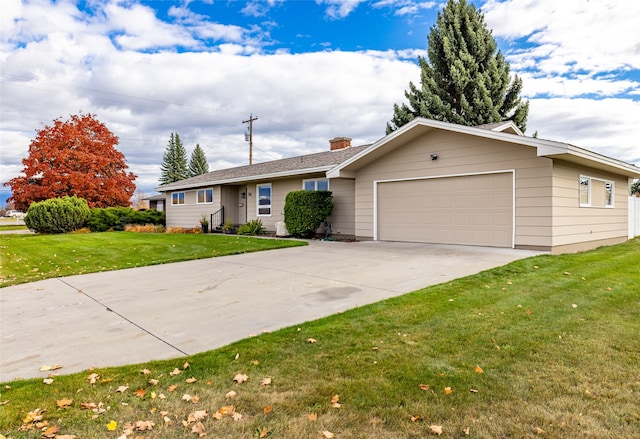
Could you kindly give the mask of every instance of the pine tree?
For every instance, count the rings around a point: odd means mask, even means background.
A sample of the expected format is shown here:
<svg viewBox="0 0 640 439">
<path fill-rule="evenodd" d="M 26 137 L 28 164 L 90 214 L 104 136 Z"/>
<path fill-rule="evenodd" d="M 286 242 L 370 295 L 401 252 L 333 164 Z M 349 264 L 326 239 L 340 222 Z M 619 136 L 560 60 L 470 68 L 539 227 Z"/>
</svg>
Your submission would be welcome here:
<svg viewBox="0 0 640 439">
<path fill-rule="evenodd" d="M 168 145 L 163 155 L 163 161 L 161 165 L 161 176 L 159 180 L 161 184 L 168 184 L 190 177 L 187 165 L 187 153 L 181 141 L 178 133 L 171 133 Z"/>
<path fill-rule="evenodd" d="M 448 0 L 447 6 L 438 14 L 436 23 L 430 30 L 428 37 L 428 61 L 419 56 L 421 72 L 421 89 L 410 81 L 409 90 L 404 92 L 409 104 L 394 105 L 394 115 L 386 128 L 387 134 L 404 125 L 416 117 L 423 117 L 465 125 L 473 126 L 511 119 L 524 133 L 530 102 L 523 102 L 519 96 L 522 88 L 522 81 L 517 75 L 511 80 L 509 73 L 511 68 L 499 50 L 490 30 L 485 26 L 483 14 L 465 0 Z"/>
<path fill-rule="evenodd" d="M 189 172 L 191 177 L 204 174 L 209 172 L 209 169 L 205 153 L 198 143 L 192 152 L 189 163 Z"/>
</svg>

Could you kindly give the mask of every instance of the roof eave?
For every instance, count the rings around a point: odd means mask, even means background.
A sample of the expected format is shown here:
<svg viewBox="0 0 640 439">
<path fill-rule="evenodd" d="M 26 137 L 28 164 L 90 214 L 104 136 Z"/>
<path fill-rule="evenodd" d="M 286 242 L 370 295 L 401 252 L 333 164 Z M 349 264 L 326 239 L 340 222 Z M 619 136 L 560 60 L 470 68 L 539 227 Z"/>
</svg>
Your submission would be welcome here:
<svg viewBox="0 0 640 439">
<path fill-rule="evenodd" d="M 206 181 L 181 185 L 175 185 L 168 187 L 158 187 L 154 189 L 159 192 L 166 192 L 185 189 L 191 189 L 216 185 L 246 183 L 268 179 L 289 177 L 313 174 L 330 170 L 335 165 L 326 165 L 318 167 L 293 170 L 277 172 L 265 174 L 259 174 L 250 176 Z"/>
<path fill-rule="evenodd" d="M 536 148 L 538 157 L 557 158 L 575 162 L 595 168 L 635 178 L 640 178 L 640 169 L 636 166 L 565 143 L 523 136 L 497 131 L 420 118 L 416 118 L 399 129 L 375 142 L 370 147 L 331 169 L 327 174 L 328 178 L 355 178 L 355 171 L 361 167 L 356 163 L 364 157 L 373 153 L 419 125 L 427 128 L 438 129 L 528 146 Z"/>
</svg>

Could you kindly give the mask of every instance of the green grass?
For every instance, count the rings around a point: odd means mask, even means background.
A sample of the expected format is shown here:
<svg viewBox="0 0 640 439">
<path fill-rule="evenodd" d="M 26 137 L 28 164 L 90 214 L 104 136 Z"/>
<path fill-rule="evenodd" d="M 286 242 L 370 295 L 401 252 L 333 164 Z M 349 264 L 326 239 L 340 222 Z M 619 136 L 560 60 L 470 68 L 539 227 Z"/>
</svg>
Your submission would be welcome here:
<svg viewBox="0 0 640 439">
<path fill-rule="evenodd" d="M 306 244 L 300 241 L 268 239 L 212 234 L 179 234 L 161 233 L 155 234 L 124 232 L 108 232 L 100 233 L 48 235 L 0 235 L 0 255 L 2 262 L 0 277 L 0 287 L 56 277 L 160 264 L 302 245 Z"/>
<path fill-rule="evenodd" d="M 442 438 L 640 438 L 640 241 L 636 241 L 575 255 L 536 257 L 312 322 L 241 341 L 224 348 L 190 357 L 56 377 L 50 386 L 39 380 L 13 381 L 1 387 L 0 401 L 9 401 L 0 408 L 0 433 L 16 438 L 39 438 L 42 431 L 19 431 L 28 412 L 44 408 L 43 420 L 60 429 L 60 434 L 73 434 L 80 438 L 115 438 L 125 433 L 127 423 L 154 421 L 153 430 L 132 433 L 145 438 L 197 438 L 188 416 L 198 410 L 207 410 L 207 416 L 200 421 L 209 438 L 255 438 L 267 430 L 272 438 L 323 438 L 322 431 L 334 432 L 336 438 L 430 438 L 432 425 L 443 427 Z M 222 407 L 232 405 L 243 417 L 239 421 L 226 416 L 219 420 L 212 416 Z M 103 414 L 80 409 L 85 402 L 102 403 Z M 239 373 L 247 374 L 249 381 L 237 385 L 232 378 Z M 57 409 L 56 400 L 73 399 L 69 408 Z M 179 375 L 170 375 L 174 368 L 182 369 L 186 360 L 191 365 Z M 86 380 L 91 372 L 101 375 L 93 386 Z M 340 408 L 330 406 L 333 395 L 339 395 Z M 185 394 L 199 397 L 197 404 L 183 399 Z M 118 424 L 114 432 L 106 429 L 111 420 Z M 232 400 L 224 397 L 231 389 L 238 393 Z M 133 394 L 138 388 L 147 391 L 142 398 Z M 259 384 L 264 377 L 273 379 L 270 385 Z M 116 391 L 122 385 L 130 386 L 123 394 Z M 184 382 L 191 377 L 198 379 L 194 384 Z"/>
<path fill-rule="evenodd" d="M 28 230 L 26 226 L 25 225 L 15 224 L 0 224 L 0 232 L 5 231 L 24 230 Z"/>
</svg>

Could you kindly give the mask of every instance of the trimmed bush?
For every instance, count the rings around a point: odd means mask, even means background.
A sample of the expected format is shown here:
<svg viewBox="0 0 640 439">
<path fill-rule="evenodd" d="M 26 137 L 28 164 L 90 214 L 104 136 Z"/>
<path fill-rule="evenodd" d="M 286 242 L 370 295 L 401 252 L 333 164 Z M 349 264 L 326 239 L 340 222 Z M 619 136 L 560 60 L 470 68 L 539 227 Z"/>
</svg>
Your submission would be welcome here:
<svg viewBox="0 0 640 439">
<path fill-rule="evenodd" d="M 284 221 L 288 232 L 295 236 L 306 238 L 311 238 L 315 236 L 317 230 L 320 226 L 333 211 L 332 191 L 313 191 L 299 190 L 288 193 L 285 199 L 284 214 Z"/>
<path fill-rule="evenodd" d="M 246 223 L 239 226 L 237 230 L 237 234 L 242 235 L 261 235 L 265 233 L 265 229 L 260 219 L 253 219 Z"/>
<path fill-rule="evenodd" d="M 90 209 L 86 200 L 77 197 L 64 196 L 66 197 L 48 199 L 40 202 L 35 202 L 30 205 L 25 218 L 25 223 L 28 228 L 38 233 L 53 234 L 67 233 L 76 230 L 81 229 L 86 223 L 90 215 Z"/>
<path fill-rule="evenodd" d="M 95 208 L 91 210 L 91 215 L 87 223 L 92 232 L 117 231 L 123 231 L 127 225 L 144 225 L 148 224 L 155 225 L 165 225 L 165 213 L 155 210 L 135 210 L 129 207 L 109 207 L 107 208 Z"/>
</svg>

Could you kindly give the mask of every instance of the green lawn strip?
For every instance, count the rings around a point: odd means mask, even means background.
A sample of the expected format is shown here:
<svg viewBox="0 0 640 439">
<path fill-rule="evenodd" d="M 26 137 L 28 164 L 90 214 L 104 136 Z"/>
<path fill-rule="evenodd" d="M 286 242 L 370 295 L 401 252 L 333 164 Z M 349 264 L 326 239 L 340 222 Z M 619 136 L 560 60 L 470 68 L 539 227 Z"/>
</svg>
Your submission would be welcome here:
<svg viewBox="0 0 640 439">
<path fill-rule="evenodd" d="M 5 231 L 24 230 L 28 230 L 26 226 L 25 225 L 15 224 L 0 224 L 0 232 Z"/>
<path fill-rule="evenodd" d="M 303 241 L 268 239 L 230 235 L 206 234 L 169 234 L 165 233 L 151 234 L 127 232 L 106 232 L 102 233 L 47 235 L 0 235 L 0 255 L 2 262 L 0 285 L 7 286 L 55 277 L 121 269 L 258 251 L 304 245 Z"/>
<path fill-rule="evenodd" d="M 154 421 L 153 430 L 135 432 L 146 438 L 197 438 L 188 414 L 205 409 L 208 415 L 199 421 L 208 437 L 254 438 L 267 428 L 270 437 L 294 438 L 322 438 L 321 431 L 331 431 L 338 438 L 419 438 L 431 436 L 431 426 L 442 426 L 442 437 L 467 437 L 480 438 L 635 438 L 640 433 L 640 379 L 637 372 L 640 361 L 640 241 L 636 241 L 577 255 L 540 256 L 301 325 L 243 340 L 221 349 L 189 357 L 56 377 L 50 386 L 39 380 L 14 381 L 2 386 L 0 401 L 9 401 L 0 408 L 0 433 L 10 437 L 39 438 L 42 431 L 18 431 L 26 414 L 37 408 L 45 409 L 44 419 L 64 433 L 84 438 L 117 437 L 124 433 L 127 422 Z M 226 415 L 218 420 L 213 415 L 222 407 L 231 405 L 243 418 L 237 421 Z M 104 414 L 80 409 L 83 402 L 103 403 Z M 249 381 L 238 385 L 232 380 L 237 373 L 247 374 Z M 73 399 L 69 408 L 57 409 L 56 400 Z M 86 380 L 92 372 L 101 376 L 94 386 Z M 116 431 L 106 430 L 111 419 L 117 423 Z M 339 395 L 339 407 L 332 407 L 332 396 Z M 234 399 L 224 397 L 231 389 L 238 394 Z M 184 400 L 184 395 L 197 396 L 198 402 Z M 264 377 L 273 379 L 271 385 L 260 385 Z M 115 391 L 121 385 L 130 386 L 123 394 Z M 143 397 L 134 396 L 138 388 L 146 391 Z M 184 382 L 191 377 L 198 379 L 194 384 Z M 182 370 L 179 375 L 170 375 L 175 368 Z M 307 417 L 312 413 L 318 417 L 314 422 Z"/>
</svg>

